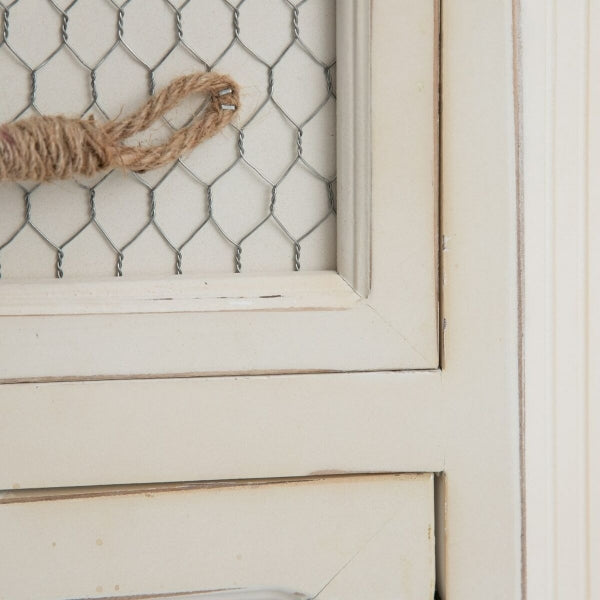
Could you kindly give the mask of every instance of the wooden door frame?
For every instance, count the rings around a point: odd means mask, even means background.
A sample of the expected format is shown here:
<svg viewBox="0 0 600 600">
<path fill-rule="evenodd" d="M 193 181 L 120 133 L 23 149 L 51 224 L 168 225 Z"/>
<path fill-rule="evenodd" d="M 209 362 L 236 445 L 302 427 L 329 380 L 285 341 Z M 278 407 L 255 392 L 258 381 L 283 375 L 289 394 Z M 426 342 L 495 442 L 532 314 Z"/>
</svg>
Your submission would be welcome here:
<svg viewBox="0 0 600 600">
<path fill-rule="evenodd" d="M 600 594 L 600 456 L 600 375 L 598 371 L 600 331 L 600 246 L 598 232 L 600 225 L 600 121 L 597 108 L 600 104 L 600 4 L 594 0 L 575 0 L 565 3 L 540 0 L 520 0 L 520 69 L 522 141 L 521 180 L 522 212 L 522 286 L 524 302 L 523 424 L 525 580 L 524 591 L 528 598 L 598 598 Z"/>
</svg>

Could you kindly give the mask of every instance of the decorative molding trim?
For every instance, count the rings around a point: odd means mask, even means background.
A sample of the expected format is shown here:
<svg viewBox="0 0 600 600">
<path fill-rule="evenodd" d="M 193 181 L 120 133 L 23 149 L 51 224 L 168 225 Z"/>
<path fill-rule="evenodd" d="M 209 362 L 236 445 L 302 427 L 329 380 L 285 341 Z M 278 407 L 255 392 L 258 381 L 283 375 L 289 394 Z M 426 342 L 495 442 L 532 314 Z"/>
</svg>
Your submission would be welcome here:
<svg viewBox="0 0 600 600">
<path fill-rule="evenodd" d="M 338 61 L 337 69 L 338 103 L 337 113 L 338 175 L 338 196 L 344 200 L 338 206 L 338 236 L 337 267 L 340 274 L 361 296 L 367 297 L 371 286 L 371 177 L 372 163 L 371 115 L 371 0 L 337 0 L 337 57 L 352 57 Z"/>
<path fill-rule="evenodd" d="M 0 285 L 0 316 L 66 315 L 131 313 L 135 314 L 193 312 L 228 312 L 310 310 L 343 310 L 355 307 L 361 299 L 340 276 L 332 271 L 255 275 L 241 273 L 234 276 L 214 274 L 208 277 L 177 275 L 151 280 L 127 278 L 118 281 L 114 278 L 89 281 L 34 282 L 23 284 L 7 282 Z"/>
<path fill-rule="evenodd" d="M 591 108 L 600 105 L 600 85 L 596 82 L 600 68 L 600 6 L 587 0 L 574 0 L 569 3 L 521 0 L 522 84 L 523 93 L 524 289 L 524 402 L 526 597 L 530 598 L 587 599 L 600 597 L 599 550 L 598 512 L 600 505 L 600 480 L 598 440 L 600 433 L 597 404 L 600 390 L 598 370 L 600 333 L 597 309 L 600 304 L 600 247 L 598 243 L 600 186 L 597 166 L 600 160 L 600 121 Z"/>
</svg>

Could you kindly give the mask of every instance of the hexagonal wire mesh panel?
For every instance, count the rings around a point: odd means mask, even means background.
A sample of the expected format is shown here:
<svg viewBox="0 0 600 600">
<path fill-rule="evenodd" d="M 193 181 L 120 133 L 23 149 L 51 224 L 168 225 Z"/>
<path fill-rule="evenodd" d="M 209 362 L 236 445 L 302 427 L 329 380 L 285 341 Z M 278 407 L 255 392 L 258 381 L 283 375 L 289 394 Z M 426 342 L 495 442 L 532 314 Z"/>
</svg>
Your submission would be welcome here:
<svg viewBox="0 0 600 600">
<path fill-rule="evenodd" d="M 143 174 L 108 173 L 91 180 L 67 181 L 49 184 L 0 184 L 0 275 L 9 278 L 81 277 L 90 278 L 111 275 L 159 276 L 174 273 L 192 273 L 335 269 L 335 0 L 0 0 L 0 123 L 37 113 L 93 115 L 102 121 L 133 110 L 174 76 L 199 70 L 215 70 L 233 75 L 242 87 L 242 108 L 231 126 L 171 166 Z M 198 99 L 187 101 L 142 137 L 154 144 L 202 110 Z"/>
</svg>

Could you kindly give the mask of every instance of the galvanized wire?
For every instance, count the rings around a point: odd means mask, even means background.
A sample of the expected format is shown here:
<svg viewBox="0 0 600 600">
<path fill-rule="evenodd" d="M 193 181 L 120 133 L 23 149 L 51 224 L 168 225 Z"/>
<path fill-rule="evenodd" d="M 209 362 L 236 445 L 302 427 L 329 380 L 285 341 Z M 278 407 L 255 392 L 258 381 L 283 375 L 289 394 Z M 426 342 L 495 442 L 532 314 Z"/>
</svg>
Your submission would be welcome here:
<svg viewBox="0 0 600 600">
<path fill-rule="evenodd" d="M 231 13 L 231 38 L 226 40 L 223 51 L 211 61 L 197 53 L 186 40 L 185 32 L 194 25 L 186 23 L 186 6 L 203 0 L 162 0 L 171 13 L 176 40 L 156 63 L 149 64 L 126 41 L 126 14 L 134 0 L 105 0 L 114 12 L 114 42 L 96 62 L 90 64 L 70 42 L 70 16 L 77 4 L 84 4 L 87 0 L 74 0 L 62 7 L 54 0 L 45 0 L 59 16 L 59 44 L 40 64 L 30 64 L 20 53 L 13 42 L 11 23 L 12 13 L 22 0 L 0 1 L 1 36 L 0 52 L 8 53 L 29 76 L 29 94 L 14 120 L 31 113 L 42 113 L 38 101 L 38 75 L 63 51 L 86 73 L 89 87 L 89 102 L 80 116 L 94 113 L 108 119 L 109 115 L 97 85 L 98 71 L 117 50 L 125 51 L 128 58 L 142 67 L 147 74 L 148 94 L 155 93 L 157 71 L 176 50 L 182 50 L 195 61 L 200 70 L 219 70 L 225 58 L 235 48 L 240 49 L 266 70 L 266 92 L 263 100 L 243 124 L 229 125 L 235 131 L 236 159 L 214 177 L 208 180 L 199 176 L 184 158 L 177 161 L 155 182 L 150 183 L 143 177 L 134 173 L 127 175 L 146 190 L 149 211 L 145 223 L 124 243 L 118 244 L 99 218 L 96 208 L 96 197 L 110 173 L 93 182 L 76 182 L 87 195 L 89 207 L 88 220 L 66 239 L 56 241 L 32 215 L 32 195 L 44 193 L 44 185 L 17 184 L 23 197 L 23 221 L 4 239 L 0 239 L 0 277 L 2 277 L 2 254 L 28 227 L 56 253 L 55 276 L 61 279 L 65 273 L 64 260 L 70 245 L 89 228 L 96 228 L 114 255 L 114 275 L 124 275 L 127 253 L 147 229 L 154 228 L 173 254 L 173 271 L 180 275 L 183 271 L 184 256 L 189 245 L 210 223 L 230 247 L 233 272 L 241 272 L 244 265 L 244 244 L 269 222 L 275 225 L 285 237 L 290 254 L 289 268 L 297 271 L 302 268 L 302 243 L 329 219 L 335 218 L 336 179 L 323 173 L 304 156 L 304 133 L 306 128 L 335 96 L 335 62 L 323 62 L 302 38 L 302 12 L 312 0 L 279 0 L 289 12 L 290 39 L 274 60 L 267 61 L 245 41 L 242 18 L 247 0 L 221 0 Z M 250 171 L 265 187 L 264 216 L 237 238 L 227 233 L 227 224 L 217 219 L 214 209 L 217 193 L 216 184 L 226 179 L 239 164 Z M 168 236 L 157 215 L 156 194 L 177 168 L 186 173 L 204 190 L 201 201 L 205 203 L 206 216 L 183 242 L 177 243 Z M 272 178 L 254 164 L 246 149 L 247 129 L 267 107 L 274 107 L 294 133 L 294 158 L 279 177 Z M 300 121 L 294 119 L 284 104 L 278 99 L 276 69 L 292 49 L 301 50 L 322 72 L 323 96 L 307 117 Z M 302 169 L 323 187 L 327 198 L 327 210 L 317 215 L 307 228 L 299 234 L 293 234 L 278 212 L 278 192 L 283 182 L 297 169 Z M 244 190 L 239 188 L 240 211 L 244 210 Z M 176 128 L 167 118 L 163 120 L 170 129 Z M 2 218 L 2 193 L 0 188 L 0 222 Z M 271 152 L 281 152 L 274 143 Z M 0 81 L 0 85 L 6 86 L 10 83 Z"/>
</svg>

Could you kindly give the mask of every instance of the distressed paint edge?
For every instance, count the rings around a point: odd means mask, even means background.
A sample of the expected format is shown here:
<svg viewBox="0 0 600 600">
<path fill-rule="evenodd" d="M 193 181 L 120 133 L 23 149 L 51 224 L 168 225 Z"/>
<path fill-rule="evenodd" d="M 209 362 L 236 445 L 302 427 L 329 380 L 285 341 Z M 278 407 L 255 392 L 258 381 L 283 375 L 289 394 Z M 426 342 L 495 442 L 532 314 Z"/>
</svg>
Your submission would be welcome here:
<svg viewBox="0 0 600 600">
<path fill-rule="evenodd" d="M 47 283 L 3 283 L 0 287 L 0 316 L 15 316 L 170 313 L 187 312 L 239 312 L 273 310 L 342 310 L 352 308 L 361 299 L 339 275 L 333 272 L 307 272 L 292 274 L 281 274 L 196 277 L 182 275 L 154 280 L 134 279 L 117 280 L 113 278 L 94 281 L 55 281 Z"/>
</svg>

